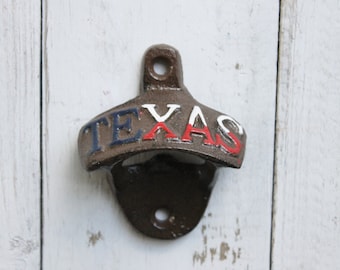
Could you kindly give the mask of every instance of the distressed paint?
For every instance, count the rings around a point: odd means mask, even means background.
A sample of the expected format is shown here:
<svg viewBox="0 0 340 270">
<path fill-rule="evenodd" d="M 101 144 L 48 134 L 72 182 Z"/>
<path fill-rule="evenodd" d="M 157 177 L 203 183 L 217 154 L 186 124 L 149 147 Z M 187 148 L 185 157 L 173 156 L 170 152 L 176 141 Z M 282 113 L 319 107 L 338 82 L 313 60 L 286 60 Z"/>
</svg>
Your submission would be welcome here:
<svg viewBox="0 0 340 270">
<path fill-rule="evenodd" d="M 40 65 L 40 1 L 1 1 L 0 6 L 0 116 L 1 120 L 0 143 L 0 269 L 40 269 L 40 149 Z"/>
<path fill-rule="evenodd" d="M 273 130 L 278 5 L 275 1 L 242 1 L 237 2 L 213 1 L 132 2 L 104 1 L 53 1 L 43 0 L 43 44 L 44 164 L 44 269 L 130 269 L 135 266 L 143 269 L 189 269 L 269 269 L 269 254 L 271 178 Z M 220 110 L 232 108 L 233 115 L 244 124 L 248 134 L 248 151 L 243 169 L 235 173 L 222 170 L 206 215 L 192 234 L 172 244 L 147 240 L 134 232 L 125 221 L 114 200 L 103 173 L 84 173 L 78 163 L 76 140 L 78 129 L 94 113 L 133 97 L 137 94 L 139 71 L 138 63 L 144 48 L 159 42 L 168 42 L 181 50 L 185 67 L 185 83 L 198 99 Z M 339 148 L 336 136 L 339 132 L 339 52 L 339 3 L 334 0 L 321 2 L 282 1 L 281 16 L 278 108 L 273 229 L 272 269 L 339 269 L 339 191 L 338 178 Z M 1 149 L 0 177 L 1 183 L 0 198 L 0 269 L 40 269 L 40 214 L 39 129 L 39 79 L 40 1 L 3 1 L 0 5 L 1 34 L 0 89 L 0 114 L 2 118 Z M 150 6 L 154 15 L 150 19 Z"/>
<path fill-rule="evenodd" d="M 44 14 L 45 67 L 44 101 L 47 134 L 44 145 L 46 176 L 44 180 L 44 269 L 57 269 L 61 261 L 70 268 L 95 269 L 159 269 L 160 265 L 164 269 L 247 269 L 269 269 L 271 197 L 273 156 L 278 5 L 275 1 L 242 1 L 237 2 L 215 1 L 175 1 L 165 2 L 143 1 L 52 1 L 46 0 Z M 96 113 L 106 110 L 136 96 L 139 91 L 140 60 L 146 47 L 159 43 L 171 44 L 180 51 L 183 59 L 185 85 L 198 100 L 217 110 L 230 113 L 244 125 L 250 138 L 244 167 L 240 171 L 220 170 L 214 194 L 207 209 L 213 215 L 204 217 L 199 226 L 206 224 L 207 256 L 203 264 L 193 262 L 193 254 L 205 249 L 199 227 L 189 235 L 170 243 L 148 239 L 135 232 L 124 218 L 105 180 L 105 176 L 99 172 L 87 174 L 80 166 L 76 147 L 76 139 L 79 128 Z M 89 232 L 100 231 L 102 238 L 89 247 Z M 240 240 L 234 241 L 235 222 L 238 218 L 241 231 Z M 219 260 L 221 242 L 230 245 L 228 255 L 223 243 L 222 255 L 227 253 L 227 259 Z M 217 250 L 212 262 L 210 250 Z M 233 249 L 236 253 L 236 262 L 233 258 Z M 237 260 L 238 248 L 242 251 Z M 167 111 L 158 111 L 162 116 Z M 260 157 L 262 162 L 253 162 Z"/>
<path fill-rule="evenodd" d="M 274 200 L 275 200 L 273 232 L 273 248 L 272 269 L 340 269 L 340 177 L 340 143 L 339 139 L 340 129 L 340 56 L 339 52 L 340 44 L 340 6 L 339 1 L 311 1 L 307 3 L 303 1 L 282 1 L 281 13 L 279 77 L 278 92 L 276 160 L 275 189 Z"/>
</svg>

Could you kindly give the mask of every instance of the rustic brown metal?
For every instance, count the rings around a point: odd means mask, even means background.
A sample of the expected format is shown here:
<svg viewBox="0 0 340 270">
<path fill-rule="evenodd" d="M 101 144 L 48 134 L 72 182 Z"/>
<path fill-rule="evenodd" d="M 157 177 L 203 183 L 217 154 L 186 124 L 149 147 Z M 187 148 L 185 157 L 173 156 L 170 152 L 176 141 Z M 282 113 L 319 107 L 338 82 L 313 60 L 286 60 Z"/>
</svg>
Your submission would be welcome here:
<svg viewBox="0 0 340 270">
<path fill-rule="evenodd" d="M 109 169 L 112 176 L 112 183 L 119 202 L 130 222 L 141 232 L 152 237 L 166 239 L 174 239 L 191 231 L 198 223 L 207 205 L 213 185 L 213 179 L 216 168 L 223 166 L 239 168 L 243 160 L 245 149 L 246 135 L 242 127 L 231 117 L 211 109 L 199 103 L 192 97 L 183 84 L 181 59 L 178 51 L 167 45 L 157 45 L 148 49 L 144 57 L 141 85 L 141 95 L 127 102 L 97 116 L 81 129 L 78 142 L 81 161 L 84 167 L 89 171 L 101 168 Z M 164 220 L 156 217 L 157 209 L 165 209 L 168 215 Z M 154 68 L 157 63 L 163 64 L 164 72 L 159 72 Z"/>
</svg>

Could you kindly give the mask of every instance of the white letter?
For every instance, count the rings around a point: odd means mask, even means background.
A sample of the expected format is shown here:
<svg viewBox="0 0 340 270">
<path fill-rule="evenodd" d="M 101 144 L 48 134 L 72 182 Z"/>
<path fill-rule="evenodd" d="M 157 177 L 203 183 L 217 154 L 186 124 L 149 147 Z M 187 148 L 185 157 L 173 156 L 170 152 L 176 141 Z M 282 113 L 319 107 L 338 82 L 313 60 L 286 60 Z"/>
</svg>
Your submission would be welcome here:
<svg viewBox="0 0 340 270">
<path fill-rule="evenodd" d="M 147 109 L 153 117 L 157 122 L 165 122 L 172 114 L 176 109 L 180 108 L 180 105 L 176 104 L 167 104 L 167 106 L 169 109 L 165 115 L 161 116 L 155 111 L 156 104 L 143 104 L 142 107 Z"/>
<path fill-rule="evenodd" d="M 231 131 L 228 128 L 223 125 L 223 121 L 226 120 L 230 121 L 233 124 L 237 127 L 238 131 L 238 132 L 241 136 L 243 133 L 243 129 L 241 125 L 235 120 L 231 117 L 226 115 L 220 115 L 217 119 L 218 124 L 224 134 L 226 135 Z"/>
<path fill-rule="evenodd" d="M 194 106 L 190 115 L 189 122 L 189 124 L 193 126 L 196 118 L 198 116 L 200 116 L 202 122 L 204 126 L 207 126 L 207 124 L 205 120 L 204 116 L 200 108 L 201 107 L 195 106 Z"/>
</svg>

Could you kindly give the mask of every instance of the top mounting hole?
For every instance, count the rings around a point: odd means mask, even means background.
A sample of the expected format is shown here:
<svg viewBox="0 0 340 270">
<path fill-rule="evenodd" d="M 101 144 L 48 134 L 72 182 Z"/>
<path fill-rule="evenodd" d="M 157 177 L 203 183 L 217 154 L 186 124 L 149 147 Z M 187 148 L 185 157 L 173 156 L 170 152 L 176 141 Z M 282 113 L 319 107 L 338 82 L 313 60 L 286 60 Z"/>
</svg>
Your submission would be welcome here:
<svg viewBox="0 0 340 270">
<path fill-rule="evenodd" d="M 160 76 L 164 76 L 168 74 L 170 70 L 170 62 L 167 58 L 163 57 L 156 57 L 153 61 L 153 70 L 155 74 Z"/>
</svg>

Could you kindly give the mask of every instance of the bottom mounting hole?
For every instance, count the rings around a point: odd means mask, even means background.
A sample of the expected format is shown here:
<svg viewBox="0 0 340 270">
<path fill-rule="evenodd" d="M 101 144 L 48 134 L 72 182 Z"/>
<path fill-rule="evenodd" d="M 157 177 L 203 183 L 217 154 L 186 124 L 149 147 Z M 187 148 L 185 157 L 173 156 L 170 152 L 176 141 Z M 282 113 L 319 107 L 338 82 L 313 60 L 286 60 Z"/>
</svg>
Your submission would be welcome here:
<svg viewBox="0 0 340 270">
<path fill-rule="evenodd" d="M 169 218 L 170 214 L 168 209 L 164 208 L 160 208 L 155 211 L 155 217 L 157 221 L 162 222 L 167 221 Z"/>
</svg>

